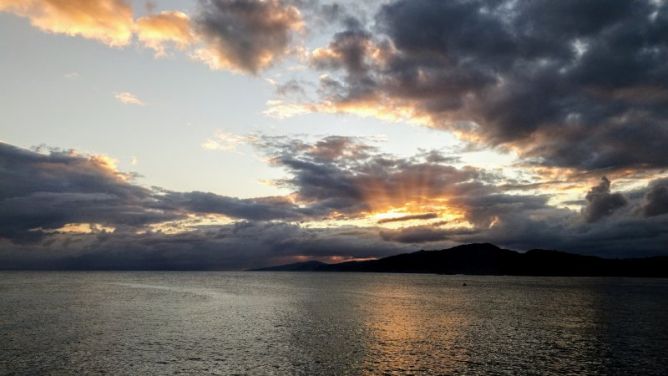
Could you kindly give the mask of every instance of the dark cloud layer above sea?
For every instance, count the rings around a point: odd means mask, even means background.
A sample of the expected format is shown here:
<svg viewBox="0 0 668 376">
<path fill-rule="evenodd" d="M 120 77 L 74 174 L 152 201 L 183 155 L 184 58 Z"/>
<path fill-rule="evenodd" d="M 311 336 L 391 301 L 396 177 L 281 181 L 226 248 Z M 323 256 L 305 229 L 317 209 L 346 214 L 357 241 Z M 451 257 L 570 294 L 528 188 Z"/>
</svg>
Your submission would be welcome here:
<svg viewBox="0 0 668 376">
<path fill-rule="evenodd" d="M 54 235 L 48 243 L 33 244 L 29 246 L 23 244 L 0 247 L 0 268 L 88 269 L 174 269 L 197 270 L 236 270 L 297 261 L 304 257 L 321 259 L 329 262 L 347 258 L 376 257 L 408 251 L 408 246 L 378 241 L 376 232 L 371 230 L 327 229 L 309 229 L 288 223 L 243 221 L 234 224 L 203 228 L 176 234 L 167 234 L 160 232 L 137 234 L 122 232 L 70 236 Z"/>
<path fill-rule="evenodd" d="M 668 135 L 668 3 L 647 0 L 481 1 L 397 0 L 382 5 L 375 15 L 375 22 L 365 25 L 357 23 L 335 34 L 330 44 L 313 52 L 312 67 L 331 73 L 321 78 L 321 99 L 343 112 L 355 106 L 380 108 L 384 111 L 407 107 L 429 118 L 432 126 L 454 131 L 479 144 L 516 149 L 525 162 L 550 166 L 594 170 L 631 168 L 642 169 L 667 167 L 668 155 L 664 144 Z"/>
<path fill-rule="evenodd" d="M 134 175 L 120 172 L 107 158 L 62 150 L 35 152 L 0 143 L 0 266 L 6 268 L 238 269 L 313 258 L 329 261 L 382 256 L 424 248 L 433 249 L 471 242 L 492 242 L 515 249 L 554 248 L 606 256 L 641 256 L 665 253 L 668 239 L 668 211 L 665 204 L 666 179 L 653 181 L 646 187 L 630 192 L 612 192 L 607 178 L 590 190 L 582 213 L 549 205 L 550 195 L 508 194 L 502 178 L 478 168 L 449 166 L 451 159 L 434 151 L 404 158 L 383 153 L 363 139 L 333 136 L 310 142 L 281 137 L 259 137 L 255 145 L 277 166 L 287 170 L 286 178 L 276 182 L 292 189 L 292 195 L 241 199 L 204 192 L 177 192 L 156 188 L 145 188 L 133 181 Z M 366 225 L 351 224 L 374 213 L 407 207 L 419 214 L 396 216 L 389 220 L 372 220 Z M 228 222 L 210 222 L 210 215 L 228 217 Z M 450 212 L 458 213 L 459 219 L 440 218 Z M 326 225 L 329 220 L 345 221 L 336 226 Z M 166 230 L 177 223 L 175 232 Z"/>
</svg>

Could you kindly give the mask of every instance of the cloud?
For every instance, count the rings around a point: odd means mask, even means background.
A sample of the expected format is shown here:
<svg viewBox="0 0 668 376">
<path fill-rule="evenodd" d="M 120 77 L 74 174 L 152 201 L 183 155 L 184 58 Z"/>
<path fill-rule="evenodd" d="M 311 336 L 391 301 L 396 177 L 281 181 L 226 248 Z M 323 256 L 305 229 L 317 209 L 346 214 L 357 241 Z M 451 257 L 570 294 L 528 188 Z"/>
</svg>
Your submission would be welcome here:
<svg viewBox="0 0 668 376">
<path fill-rule="evenodd" d="M 327 48 L 319 48 L 314 50 L 311 57 L 311 62 L 317 69 L 326 70 L 332 70 L 345 69 L 346 73 L 357 76 L 363 75 L 370 68 L 365 60 L 368 59 L 374 47 L 371 34 L 364 30 L 356 29 L 336 33 L 334 39 Z"/>
<path fill-rule="evenodd" d="M 138 44 L 154 51 L 157 58 L 167 56 L 170 48 L 175 48 L 208 65 L 212 68 L 255 74 L 271 66 L 285 56 L 291 48 L 293 34 L 303 29 L 302 15 L 297 7 L 281 0 L 201 0 L 193 15 L 174 10 L 162 11 L 156 14 L 150 14 L 135 19 L 130 4 L 124 0 L 98 0 L 94 1 L 78 0 L 0 0 L 0 12 L 8 12 L 30 19 L 32 25 L 44 31 L 96 40 L 113 47 L 123 47 L 131 44 L 135 37 Z"/>
<path fill-rule="evenodd" d="M 587 222 L 595 222 L 605 217 L 610 215 L 617 210 L 627 205 L 628 203 L 627 199 L 620 193 L 611 193 L 610 188 L 611 182 L 605 177 L 603 177 L 599 185 L 592 187 L 585 197 L 588 203 L 586 207 L 584 208 L 583 213 Z"/>
<path fill-rule="evenodd" d="M 410 157 L 399 157 L 379 152 L 377 148 L 359 138 L 332 136 L 312 143 L 282 138 L 259 138 L 257 142 L 260 148 L 266 152 L 274 165 L 284 168 L 290 174 L 286 178 L 279 180 L 278 184 L 294 190 L 293 197 L 310 210 L 310 215 L 334 218 L 354 218 L 401 213 L 408 219 L 426 219 L 432 215 L 467 223 L 471 225 L 486 227 L 496 220 L 511 215 L 537 215 L 540 210 L 552 210 L 547 203 L 549 196 L 519 195 L 504 194 L 502 187 L 503 179 L 482 169 L 469 166 L 457 167 L 451 165 L 452 159 L 435 152 L 422 152 Z"/>
<path fill-rule="evenodd" d="M 114 95 L 114 96 L 118 101 L 124 104 L 144 106 L 146 104 L 134 94 L 129 92 L 119 92 Z"/>
<path fill-rule="evenodd" d="M 645 216 L 651 217 L 661 215 L 668 213 L 668 179 L 659 179 L 650 183 L 645 196 L 645 203 L 642 209 Z"/>
<path fill-rule="evenodd" d="M 80 0 L 0 0 L 0 11 L 10 12 L 20 16 L 29 18 L 33 26 L 47 32 L 76 36 L 96 40 L 113 47 L 123 47 L 129 45 L 135 35 L 142 45 L 155 51 L 156 56 L 164 56 L 166 52 L 166 45 L 171 44 L 183 50 L 194 41 L 189 18 L 185 13 L 177 11 L 166 11 L 134 19 L 132 8 L 126 0 L 98 0 L 94 1 Z"/>
<path fill-rule="evenodd" d="M 84 155 L 71 151 L 51 150 L 46 154 L 29 151 L 0 143 L 0 210 L 0 237 L 17 240 L 24 239 L 39 239 L 46 230 L 58 229 L 69 224 L 97 224 L 121 230 L 143 231 L 154 225 L 186 219 L 192 214 L 218 214 L 226 217 L 251 220 L 296 219 L 303 217 L 302 210 L 286 198 L 276 197 L 263 197 L 251 199 L 241 199 L 202 192 L 174 192 L 156 188 L 148 189 L 133 183 L 133 175 L 119 172 L 113 162 L 104 156 Z"/>
<path fill-rule="evenodd" d="M 239 269 L 314 258 L 324 260 L 375 257 L 415 250 L 420 243 L 432 248 L 443 248 L 462 243 L 487 241 L 515 249 L 554 248 L 607 256 L 652 255 L 666 253 L 663 246 L 668 239 L 668 214 L 661 212 L 663 181 L 659 179 L 642 188 L 626 192 L 623 208 L 617 205 L 608 180 L 604 179 L 587 194 L 587 208 L 582 212 L 596 220 L 585 222 L 579 212 L 549 205 L 550 195 L 505 194 L 505 178 L 480 169 L 450 166 L 448 157 L 424 151 L 407 158 L 382 153 L 366 139 L 335 136 L 311 141 L 257 135 L 252 143 L 288 175 L 277 182 L 293 189 L 290 195 L 241 199 L 204 192 L 182 192 L 143 187 L 134 182 L 132 174 L 120 172 L 110 158 L 57 149 L 26 150 L 0 143 L 0 265 L 6 268 Z M 404 225 L 417 220 L 425 221 L 421 226 Z M 388 221 L 376 214 L 393 215 Z"/>
<path fill-rule="evenodd" d="M 178 11 L 164 11 L 157 14 L 142 17 L 136 20 L 136 31 L 139 42 L 155 51 L 156 56 L 160 57 L 166 55 L 166 45 L 173 45 L 182 50 L 184 50 L 195 42 L 195 37 L 192 30 L 189 16 L 182 12 Z"/>
<path fill-rule="evenodd" d="M 113 162 L 103 156 L 91 156 L 81 155 L 73 151 L 51 150 L 48 155 L 28 151 L 5 144 L 0 144 L 0 162 L 1 168 L 0 200 L 0 237 L 18 240 L 38 238 L 42 235 L 40 230 L 57 229 L 71 223 L 96 223 L 111 227 L 140 226 L 149 223 L 174 219 L 176 215 L 147 209 L 151 199 L 151 191 L 131 183 L 132 176 L 117 171 Z"/>
<path fill-rule="evenodd" d="M 236 151 L 238 147 L 245 144 L 249 144 L 253 142 L 253 137 L 251 136 L 240 135 L 229 132 L 217 131 L 214 137 L 208 139 L 202 143 L 201 147 L 208 150 Z"/>
<path fill-rule="evenodd" d="M 303 218 L 305 216 L 300 207 L 286 197 L 265 197 L 249 199 L 241 199 L 217 195 L 212 193 L 204 192 L 190 192 L 186 193 L 172 192 L 168 192 L 160 198 L 159 208 L 171 210 L 182 210 L 194 213 L 222 214 L 229 217 L 250 220 L 264 221 L 277 219 L 289 221 Z"/>
<path fill-rule="evenodd" d="M 320 79 L 319 100 L 308 107 L 311 111 L 346 112 L 390 119 L 413 119 L 419 123 L 453 132 L 467 142 L 516 151 L 525 163 L 589 171 L 664 168 L 668 159 L 667 150 L 660 141 L 668 137 L 667 117 L 668 89 L 660 83 L 668 81 L 668 70 L 663 62 L 667 57 L 668 4 L 649 0 L 629 2 L 591 1 L 469 1 L 397 0 L 382 5 L 376 14 L 374 25 L 352 24 L 335 35 L 329 45 L 315 50 L 312 55 L 313 67 L 329 72 Z"/>
<path fill-rule="evenodd" d="M 416 220 L 424 220 L 438 218 L 437 213 L 425 213 L 423 214 L 406 215 L 397 217 L 385 218 L 377 221 L 378 224 L 407 221 Z"/>
<path fill-rule="evenodd" d="M 202 0 L 200 4 L 200 9 L 195 21 L 195 28 L 206 46 L 195 51 L 195 57 L 204 62 L 214 69 L 228 69 L 250 73 L 255 73 L 267 68 L 280 58 L 286 54 L 291 38 L 292 33 L 301 29 L 303 23 L 300 12 L 296 7 L 278 0 L 259 1 L 255 0 Z"/>
<path fill-rule="evenodd" d="M 279 95 L 284 96 L 288 96 L 292 95 L 299 96 L 305 96 L 305 90 L 300 82 L 293 79 L 283 84 L 276 85 L 276 91 Z"/>
<path fill-rule="evenodd" d="M 99 41 L 113 47 L 121 47 L 130 43 L 133 33 L 133 22 L 131 6 L 125 0 L 98 0 L 94 1 L 84 0 L 0 0 L 0 11 L 10 12 L 29 19 L 32 25 L 46 32 L 82 37 Z"/>
<path fill-rule="evenodd" d="M 323 228 L 304 228 L 294 224 L 266 222 L 241 222 L 233 224 L 201 229 L 175 234 L 152 232 L 140 234 L 116 233 L 67 235 L 68 244 L 62 234 L 56 234 L 48 246 L 42 245 L 28 247 L 0 247 L 0 264 L 4 268 L 89 269 L 123 269 L 236 270 L 299 261 L 305 258 L 314 258 L 326 261 L 335 258 L 339 260 L 389 255 L 410 249 L 403 245 L 378 241 L 377 233 L 366 230 L 349 231 Z"/>
</svg>

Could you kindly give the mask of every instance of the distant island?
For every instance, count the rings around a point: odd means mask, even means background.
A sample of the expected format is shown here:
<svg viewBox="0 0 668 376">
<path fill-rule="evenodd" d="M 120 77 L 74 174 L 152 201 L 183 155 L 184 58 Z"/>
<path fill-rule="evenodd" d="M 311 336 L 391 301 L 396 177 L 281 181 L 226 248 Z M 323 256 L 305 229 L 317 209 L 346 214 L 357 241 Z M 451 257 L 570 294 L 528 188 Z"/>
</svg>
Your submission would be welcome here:
<svg viewBox="0 0 668 376">
<path fill-rule="evenodd" d="M 292 271 L 359 272 L 410 273 L 488 275 L 545 276 L 609 276 L 642 277 L 668 277 L 668 256 L 661 256 L 644 258 L 608 259 L 592 256 L 587 256 L 552 250 L 533 249 L 523 253 L 498 247 L 488 243 L 477 243 L 458 246 L 449 249 L 429 251 L 422 250 L 417 252 L 391 256 L 375 260 L 342 262 L 334 264 L 312 261 L 255 269 L 252 271 Z"/>
</svg>

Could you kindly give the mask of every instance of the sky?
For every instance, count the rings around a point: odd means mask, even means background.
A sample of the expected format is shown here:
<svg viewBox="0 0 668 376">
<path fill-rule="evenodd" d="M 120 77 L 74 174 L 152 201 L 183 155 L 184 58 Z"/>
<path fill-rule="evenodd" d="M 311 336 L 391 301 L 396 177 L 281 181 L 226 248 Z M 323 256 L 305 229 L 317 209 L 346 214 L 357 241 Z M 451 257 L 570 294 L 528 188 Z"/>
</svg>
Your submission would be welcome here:
<svg viewBox="0 0 668 376">
<path fill-rule="evenodd" d="M 209 0 L 185 1 L 73 0 L 0 0 L 0 268 L 107 269 L 241 269 L 314 259 L 329 262 L 374 258 L 423 249 L 441 249 L 464 243 L 489 242 L 515 250 L 555 249 L 605 257 L 642 257 L 668 254 L 668 5 L 663 0 L 611 1 L 409 0 L 342 2 L 311 0 Z"/>
</svg>

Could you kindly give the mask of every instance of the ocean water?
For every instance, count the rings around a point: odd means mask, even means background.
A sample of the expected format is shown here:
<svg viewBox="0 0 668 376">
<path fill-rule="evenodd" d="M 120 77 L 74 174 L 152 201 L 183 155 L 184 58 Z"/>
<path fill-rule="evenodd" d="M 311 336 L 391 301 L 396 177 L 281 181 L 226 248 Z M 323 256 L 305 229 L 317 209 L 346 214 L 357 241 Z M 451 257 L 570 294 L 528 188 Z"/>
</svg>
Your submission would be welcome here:
<svg viewBox="0 0 668 376">
<path fill-rule="evenodd" d="M 0 374 L 101 374 L 124 375 L 151 374 L 351 375 L 402 374 L 554 374 L 618 374 L 665 375 L 668 371 L 668 279 L 492 277 L 348 273 L 174 272 L 5 272 L 0 273 Z"/>
</svg>

